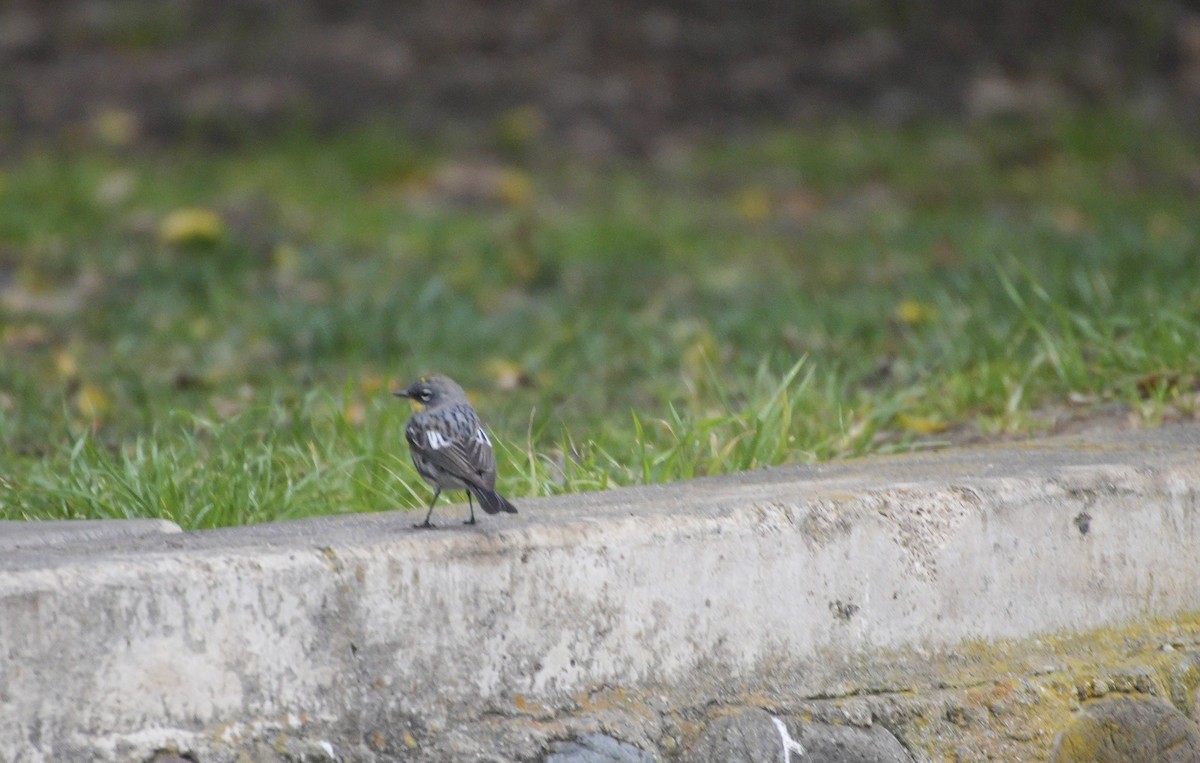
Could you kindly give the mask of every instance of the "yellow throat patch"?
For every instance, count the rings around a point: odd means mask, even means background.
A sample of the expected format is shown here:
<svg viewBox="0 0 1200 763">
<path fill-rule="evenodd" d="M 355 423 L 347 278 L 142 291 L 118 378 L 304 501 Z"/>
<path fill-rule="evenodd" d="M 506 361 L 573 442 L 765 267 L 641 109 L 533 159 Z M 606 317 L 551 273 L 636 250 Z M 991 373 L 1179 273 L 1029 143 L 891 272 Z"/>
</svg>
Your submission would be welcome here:
<svg viewBox="0 0 1200 763">
<path fill-rule="evenodd" d="M 413 398 L 409 398 L 410 407 L 413 412 L 420 412 L 425 410 L 426 406 L 422 403 Z M 421 383 L 428 383 L 428 376 L 422 376 L 417 380 Z"/>
</svg>

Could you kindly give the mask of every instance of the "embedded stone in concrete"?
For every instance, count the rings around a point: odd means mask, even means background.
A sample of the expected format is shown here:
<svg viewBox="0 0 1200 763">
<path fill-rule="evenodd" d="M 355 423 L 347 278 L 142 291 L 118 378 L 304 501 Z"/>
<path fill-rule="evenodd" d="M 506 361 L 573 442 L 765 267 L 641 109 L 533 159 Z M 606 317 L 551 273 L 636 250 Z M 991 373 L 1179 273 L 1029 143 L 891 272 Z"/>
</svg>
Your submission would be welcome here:
<svg viewBox="0 0 1200 763">
<path fill-rule="evenodd" d="M 131 520 L 74 520 L 52 521 L 0 521 L 0 551 L 10 551 L 22 549 L 46 549 L 85 545 L 102 547 L 113 541 L 182 533 L 182 529 L 175 523 L 161 519 L 135 519 Z"/>
<path fill-rule="evenodd" d="M 912 757 L 895 736 L 881 726 L 873 726 L 865 728 L 818 723 L 806 723 L 801 725 L 802 734 L 800 739 L 806 751 L 803 763 L 911 763 Z"/>
<path fill-rule="evenodd" d="M 551 754 L 545 758 L 544 763 L 657 763 L 659 758 L 632 745 L 601 734 L 582 734 L 574 740 L 555 743 Z"/>
<path fill-rule="evenodd" d="M 1102 700 L 1088 705 L 1058 737 L 1051 760 L 1055 763 L 1195 763 L 1200 760 L 1200 727 L 1173 706 L 1161 700 L 1150 698 L 1122 697 Z"/>
<path fill-rule="evenodd" d="M 764 761 L 782 761 L 790 763 L 911 763 L 911 756 L 893 735 L 879 726 L 863 728 L 822 723 L 803 723 L 797 720 L 780 718 L 762 710 L 748 710 L 714 720 L 705 731 L 692 759 L 705 763 L 760 763 Z"/>
<path fill-rule="evenodd" d="M 803 754 L 803 748 L 796 744 L 785 753 L 785 741 L 774 717 L 765 711 L 754 709 L 715 719 L 708 726 L 690 759 L 702 763 L 760 763 L 764 761 L 780 761 L 794 756 L 798 761 Z"/>
</svg>

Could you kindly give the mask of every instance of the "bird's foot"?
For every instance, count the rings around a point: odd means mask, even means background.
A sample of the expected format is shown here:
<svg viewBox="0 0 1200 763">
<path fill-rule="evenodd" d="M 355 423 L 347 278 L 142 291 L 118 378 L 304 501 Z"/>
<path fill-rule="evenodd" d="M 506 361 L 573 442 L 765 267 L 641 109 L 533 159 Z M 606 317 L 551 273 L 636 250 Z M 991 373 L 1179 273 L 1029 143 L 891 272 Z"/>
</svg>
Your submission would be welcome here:
<svg viewBox="0 0 1200 763">
<path fill-rule="evenodd" d="M 466 520 L 462 523 L 465 525 L 475 525 L 477 521 L 473 518 Z"/>
<path fill-rule="evenodd" d="M 417 529 L 434 529 L 437 527 L 428 520 L 424 521 L 426 522 L 420 523 L 416 523 L 412 526 Z"/>
</svg>

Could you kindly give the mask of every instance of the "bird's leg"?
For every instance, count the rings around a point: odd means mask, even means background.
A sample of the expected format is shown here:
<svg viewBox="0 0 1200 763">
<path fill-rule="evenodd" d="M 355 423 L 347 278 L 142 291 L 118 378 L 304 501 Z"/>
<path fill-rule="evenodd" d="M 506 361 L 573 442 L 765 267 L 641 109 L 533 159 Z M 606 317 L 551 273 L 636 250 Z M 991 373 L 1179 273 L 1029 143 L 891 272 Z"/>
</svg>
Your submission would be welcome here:
<svg viewBox="0 0 1200 763">
<path fill-rule="evenodd" d="M 474 525 L 476 522 L 473 511 L 473 499 L 470 491 L 467 491 L 468 498 L 470 509 L 470 518 L 463 523 L 466 525 Z"/>
<path fill-rule="evenodd" d="M 435 504 L 439 496 L 440 496 L 441 488 L 437 486 L 434 496 L 430 503 L 428 512 L 423 523 L 413 525 L 416 528 L 424 529 L 428 528 L 430 529 L 436 527 L 431 524 L 430 519 Z"/>
</svg>

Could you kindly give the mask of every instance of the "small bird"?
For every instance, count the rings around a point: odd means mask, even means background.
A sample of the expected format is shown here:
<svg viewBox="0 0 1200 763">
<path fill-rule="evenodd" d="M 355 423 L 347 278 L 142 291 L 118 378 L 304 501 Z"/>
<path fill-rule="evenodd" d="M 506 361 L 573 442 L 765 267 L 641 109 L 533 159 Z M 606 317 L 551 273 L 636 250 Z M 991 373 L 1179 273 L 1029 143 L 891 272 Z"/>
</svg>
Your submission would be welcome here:
<svg viewBox="0 0 1200 763">
<path fill-rule="evenodd" d="M 409 399 L 414 411 L 406 425 L 405 434 L 416 471 L 436 489 L 424 522 L 413 526 L 419 528 L 431 528 L 430 518 L 435 504 L 443 489 L 466 491 L 471 509 L 470 518 L 463 524 L 475 525 L 473 498 L 478 500 L 483 510 L 489 514 L 502 512 L 517 513 L 517 509 L 495 490 L 496 464 L 491 442 L 477 414 L 460 386 L 446 375 L 421 376 L 406 389 L 395 391 L 393 395 Z"/>
</svg>

